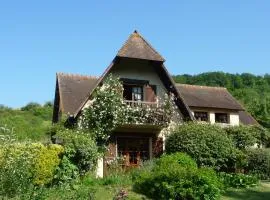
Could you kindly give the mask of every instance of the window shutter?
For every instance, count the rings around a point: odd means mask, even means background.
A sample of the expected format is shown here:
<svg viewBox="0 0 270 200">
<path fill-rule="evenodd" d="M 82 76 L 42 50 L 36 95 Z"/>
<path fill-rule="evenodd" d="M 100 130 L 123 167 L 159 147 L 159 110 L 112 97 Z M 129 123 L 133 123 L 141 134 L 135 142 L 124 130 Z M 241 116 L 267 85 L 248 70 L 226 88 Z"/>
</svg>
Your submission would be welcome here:
<svg viewBox="0 0 270 200">
<path fill-rule="evenodd" d="M 146 85 L 145 88 L 145 95 L 146 93 L 145 101 L 150 102 L 155 102 L 156 100 L 156 86 L 154 85 Z"/>
</svg>

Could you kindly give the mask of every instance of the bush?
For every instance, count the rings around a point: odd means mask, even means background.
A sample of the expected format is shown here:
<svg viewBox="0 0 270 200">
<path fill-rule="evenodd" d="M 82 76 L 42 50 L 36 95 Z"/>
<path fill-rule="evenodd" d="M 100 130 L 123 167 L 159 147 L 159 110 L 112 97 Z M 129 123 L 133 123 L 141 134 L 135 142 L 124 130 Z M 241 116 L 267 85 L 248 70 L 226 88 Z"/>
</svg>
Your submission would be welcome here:
<svg viewBox="0 0 270 200">
<path fill-rule="evenodd" d="M 70 183 L 73 179 L 76 180 L 79 176 L 79 170 L 77 166 L 71 162 L 69 158 L 65 155 L 64 155 L 61 161 L 61 162 L 56 170 L 55 176 L 54 179 L 54 183 L 61 185 L 62 184 L 66 183 Z"/>
<path fill-rule="evenodd" d="M 3 197 L 9 197 L 7 198 L 13 197 L 18 194 L 22 194 L 31 189 L 29 188 L 33 188 L 31 169 L 31 164 L 28 159 L 29 158 L 25 155 L 15 158 L 8 155 L 1 149 L 1 154 L 0 175 L 0 196 Z"/>
<path fill-rule="evenodd" d="M 141 172 L 134 174 L 137 176 L 133 176 L 134 182 L 134 190 L 154 199 L 218 199 L 222 186 L 214 170 L 206 168 L 197 168 L 195 163 L 189 156 L 182 154 L 177 155 L 166 155 L 161 158 L 156 162 L 152 168 L 147 167 L 146 169 L 143 168 Z M 179 159 L 176 161 L 172 159 L 174 157 Z"/>
<path fill-rule="evenodd" d="M 184 152 L 191 156 L 197 162 L 198 166 L 204 166 L 213 167 L 217 170 L 226 171 L 234 171 L 238 167 L 244 164 L 244 155 L 235 148 L 231 138 L 228 137 L 224 129 L 218 126 L 207 124 L 189 123 L 185 123 L 187 124 L 180 125 L 173 133 L 169 134 L 166 140 L 166 153 Z"/>
<path fill-rule="evenodd" d="M 260 127 L 254 126 L 246 126 L 240 125 L 242 126 L 236 126 L 230 127 L 225 129 L 228 135 L 232 138 L 235 145 L 238 149 L 243 149 L 247 148 L 256 144 L 259 145 L 265 145 L 267 142 L 269 137 L 268 135 L 268 131 L 266 131 L 266 129 Z"/>
<path fill-rule="evenodd" d="M 243 174 L 241 173 L 230 173 L 232 174 L 226 173 L 220 173 L 219 175 L 220 179 L 224 185 L 226 187 L 241 188 L 245 188 L 255 186 L 257 185 L 259 180 L 258 179 L 256 176 Z"/>
<path fill-rule="evenodd" d="M 76 165 L 78 169 L 80 174 L 82 175 L 89 171 L 90 170 L 95 170 L 97 160 L 100 155 L 98 152 L 98 148 L 94 139 L 91 138 L 91 135 L 78 130 L 64 129 L 62 129 L 57 131 L 57 133 L 54 137 L 58 138 L 56 140 L 64 146 L 65 152 L 64 151 L 65 156 L 69 161 L 66 160 L 61 166 L 70 167 L 72 168 L 71 164 Z"/>
<path fill-rule="evenodd" d="M 268 149 L 251 149 L 247 150 L 248 159 L 248 163 L 246 169 L 247 172 L 251 174 L 255 174 L 256 175 L 262 179 L 266 179 L 270 178 L 270 150 Z"/>
<path fill-rule="evenodd" d="M 44 146 L 43 144 L 26 142 L 27 143 L 6 143 L 1 145 L 0 152 L 1 157 L 0 162 L 0 196 L 12 197 L 18 194 L 22 194 L 29 190 L 32 191 L 35 185 L 44 185 L 50 183 L 53 179 L 56 169 L 60 161 L 59 156 L 63 151 L 62 147 L 58 145 L 54 145 Z"/>
<path fill-rule="evenodd" d="M 156 163 L 158 166 L 166 168 L 167 165 L 180 165 L 181 167 L 192 168 L 194 169 L 197 168 L 197 164 L 196 163 L 191 157 L 184 153 L 176 153 L 168 155 L 164 155 L 159 159 L 156 162 Z"/>
<path fill-rule="evenodd" d="M 60 160 L 59 155 L 63 154 L 64 150 L 62 146 L 58 145 L 52 144 L 45 146 L 41 144 L 36 144 L 38 149 L 34 159 L 34 168 L 33 172 L 34 174 L 33 183 L 36 185 L 45 185 L 51 183 L 54 177 L 56 169 L 60 163 L 61 159 Z"/>
</svg>

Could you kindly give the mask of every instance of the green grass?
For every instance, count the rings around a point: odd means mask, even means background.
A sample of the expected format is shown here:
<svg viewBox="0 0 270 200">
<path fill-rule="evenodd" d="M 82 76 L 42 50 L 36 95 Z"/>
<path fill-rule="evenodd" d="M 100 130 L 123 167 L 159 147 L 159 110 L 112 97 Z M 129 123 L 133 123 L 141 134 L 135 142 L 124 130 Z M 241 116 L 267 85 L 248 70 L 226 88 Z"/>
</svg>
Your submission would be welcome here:
<svg viewBox="0 0 270 200">
<path fill-rule="evenodd" d="M 102 185 L 105 183 L 101 180 L 92 182 L 90 179 L 86 179 L 82 183 L 72 188 L 55 188 L 47 190 L 45 199 L 49 200 L 53 199 L 57 200 L 66 199 L 90 199 L 101 200 L 111 200 L 122 188 L 126 191 L 128 195 L 128 200 L 147 200 L 148 198 L 143 195 L 137 193 L 132 190 L 132 186 L 130 185 L 115 183 L 108 185 Z M 270 200 L 270 182 L 263 182 L 256 187 L 252 188 L 242 189 L 229 189 L 221 198 L 221 200 Z"/>
<path fill-rule="evenodd" d="M 126 191 L 128 196 L 128 200 L 149 200 L 145 196 L 137 193 L 132 190 L 132 183 L 129 174 L 116 175 L 118 176 L 113 175 L 102 179 L 97 179 L 92 175 L 86 175 L 85 177 L 70 185 L 55 186 L 46 188 L 40 189 L 36 191 L 34 196 L 26 195 L 28 197 L 25 199 L 33 199 L 56 200 L 61 200 L 70 199 L 83 200 L 87 199 L 92 200 L 92 199 L 97 200 L 111 200 L 122 190 Z M 26 198 L 20 196 L 15 200 Z"/>
<path fill-rule="evenodd" d="M 15 136 L 18 140 L 22 141 L 23 140 L 28 140 L 30 139 L 34 141 L 46 141 L 48 137 L 45 133 L 47 131 L 51 124 L 51 118 L 52 112 L 51 108 L 42 108 L 40 109 L 44 109 L 44 113 L 39 113 L 30 111 L 26 111 L 11 109 L 0 108 L 0 127 L 5 127 L 9 129 Z"/>
<path fill-rule="evenodd" d="M 222 200 L 269 200 L 270 198 L 270 182 L 262 182 L 256 187 L 244 189 L 229 189 L 221 199 Z"/>
</svg>

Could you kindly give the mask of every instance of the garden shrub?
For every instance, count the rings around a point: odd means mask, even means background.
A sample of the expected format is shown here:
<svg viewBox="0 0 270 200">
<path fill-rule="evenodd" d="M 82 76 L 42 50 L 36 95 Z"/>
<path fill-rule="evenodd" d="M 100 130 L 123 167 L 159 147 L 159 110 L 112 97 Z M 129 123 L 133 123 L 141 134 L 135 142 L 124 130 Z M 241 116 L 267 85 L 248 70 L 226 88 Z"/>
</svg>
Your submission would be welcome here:
<svg viewBox="0 0 270 200">
<path fill-rule="evenodd" d="M 33 190 L 34 186 L 39 185 L 37 186 L 48 184 L 53 180 L 56 169 L 60 161 L 59 155 L 64 151 L 61 146 L 57 145 L 53 145 L 45 146 L 39 143 L 33 143 L 27 142 L 23 143 L 11 142 L 13 143 L 7 142 L 9 143 L 2 144 L 0 148 L 1 161 L 0 162 L 0 195 L 10 197 L 14 196 L 18 194 L 22 194 L 29 190 Z"/>
<path fill-rule="evenodd" d="M 75 165 L 78 169 L 80 174 L 82 175 L 86 173 L 87 171 L 91 170 L 95 170 L 97 160 L 100 155 L 98 151 L 98 148 L 94 139 L 92 139 L 91 135 L 79 130 L 65 129 L 60 129 L 54 137 L 56 137 L 59 142 L 63 145 L 65 150 L 64 153 L 65 157 L 70 161 L 65 160 L 61 164 L 61 166 L 70 168 L 74 168 L 70 165 Z"/>
<path fill-rule="evenodd" d="M 197 165 L 195 161 L 189 156 L 187 154 L 178 152 L 178 153 L 171 154 L 169 155 L 165 155 L 161 156 L 161 158 L 156 161 L 156 164 L 159 166 L 166 167 L 166 165 L 178 164 L 182 166 L 182 167 L 193 168 L 193 169 L 197 168 Z"/>
<path fill-rule="evenodd" d="M 225 187 L 241 188 L 245 188 L 255 186 L 258 184 L 259 180 L 257 176 L 245 174 L 239 173 L 225 173 L 223 172 L 219 174 L 219 177 L 221 181 Z"/>
<path fill-rule="evenodd" d="M 65 155 L 64 155 L 56 171 L 54 178 L 54 183 L 59 185 L 67 183 L 69 183 L 73 180 L 76 180 L 79 176 L 79 170 L 77 166 L 71 162 L 69 158 Z"/>
<path fill-rule="evenodd" d="M 259 177 L 262 179 L 269 179 L 270 177 L 270 149 L 266 149 L 262 148 L 263 149 L 248 149 L 247 152 L 248 157 L 247 162 L 248 163 L 246 168 L 245 168 L 248 173 L 257 175 Z"/>
<path fill-rule="evenodd" d="M 265 144 L 266 140 L 267 142 L 267 136 L 268 138 L 266 131 L 263 130 L 265 129 L 255 126 L 245 126 L 241 125 L 239 126 L 234 126 L 226 128 L 225 130 L 230 137 L 232 138 L 235 145 L 238 149 L 244 149 L 248 147 L 252 146 L 256 144 L 258 145 Z"/>
<path fill-rule="evenodd" d="M 58 145 L 52 144 L 45 146 L 41 144 L 36 144 L 38 149 L 37 153 L 34 159 L 34 174 L 33 183 L 37 185 L 45 185 L 52 182 L 53 178 L 54 178 L 55 172 L 61 160 L 59 156 L 59 155 L 63 154 L 64 150 L 62 146 Z"/>
<path fill-rule="evenodd" d="M 1 153 L 0 174 L 0 196 L 2 197 L 6 197 L 10 198 L 23 193 L 30 190 L 33 186 L 32 179 L 31 167 L 31 163 L 29 159 L 29 155 L 26 154 L 19 156 L 14 157 L 11 152 L 7 152 L 9 151 L 8 150 L 1 147 Z M 12 149 L 9 150 L 12 151 L 14 150 Z"/>
<path fill-rule="evenodd" d="M 141 172 L 134 174 L 133 178 L 134 180 L 134 190 L 154 199 L 218 199 L 222 188 L 222 185 L 219 180 L 214 170 L 207 168 L 197 168 L 195 162 L 192 162 L 189 156 L 182 154 L 176 155 L 166 155 L 161 158 L 156 162 L 152 168 L 147 168 L 148 170 L 143 168 Z M 172 159 L 174 156 L 180 158 L 178 161 Z"/>
<path fill-rule="evenodd" d="M 235 148 L 231 138 L 228 137 L 224 129 L 218 126 L 207 124 L 190 123 L 186 123 L 177 127 L 175 131 L 168 135 L 166 139 L 166 153 L 184 152 L 191 156 L 197 162 L 198 166 L 204 166 L 213 167 L 217 170 L 226 171 L 233 171 L 245 163 L 244 161 L 245 157 L 242 153 Z"/>
</svg>

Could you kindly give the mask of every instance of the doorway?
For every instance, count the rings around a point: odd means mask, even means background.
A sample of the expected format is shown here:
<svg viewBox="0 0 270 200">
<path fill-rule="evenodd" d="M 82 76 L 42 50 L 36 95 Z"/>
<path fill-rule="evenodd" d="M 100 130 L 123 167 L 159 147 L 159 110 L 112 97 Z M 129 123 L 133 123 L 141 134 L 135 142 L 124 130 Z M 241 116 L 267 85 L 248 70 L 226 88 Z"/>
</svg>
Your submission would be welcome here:
<svg viewBox="0 0 270 200">
<path fill-rule="evenodd" d="M 140 165 L 143 161 L 151 159 L 150 158 L 150 138 L 148 137 L 117 137 L 117 152 L 118 156 L 123 158 L 124 160 L 124 165 L 129 166 L 136 166 Z"/>
</svg>

